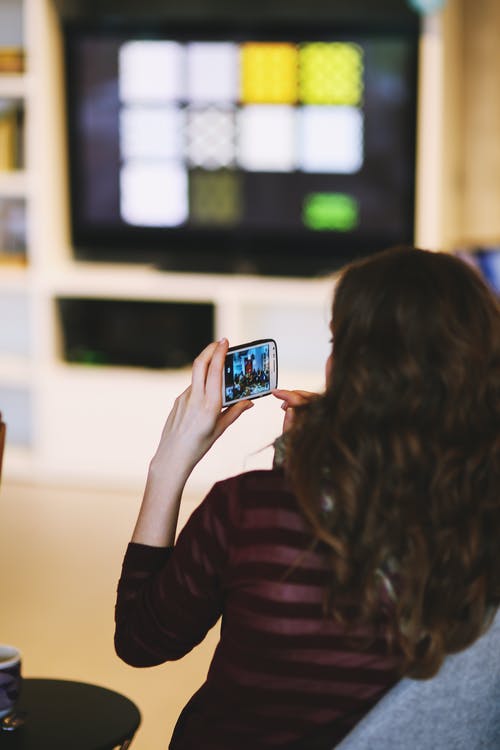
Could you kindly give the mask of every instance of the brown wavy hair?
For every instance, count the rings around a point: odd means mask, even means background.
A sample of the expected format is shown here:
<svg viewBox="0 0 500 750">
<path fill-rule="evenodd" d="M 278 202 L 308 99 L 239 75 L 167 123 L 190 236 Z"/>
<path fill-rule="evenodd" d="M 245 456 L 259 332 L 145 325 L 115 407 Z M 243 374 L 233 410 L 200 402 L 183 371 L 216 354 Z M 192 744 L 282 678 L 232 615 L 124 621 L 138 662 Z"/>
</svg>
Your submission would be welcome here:
<svg viewBox="0 0 500 750">
<path fill-rule="evenodd" d="M 333 364 L 324 394 L 298 409 L 287 443 L 287 470 L 301 507 L 328 556 L 332 574 L 328 592 L 331 613 L 347 623 L 380 620 L 381 601 L 392 593 L 394 604 L 387 635 L 404 655 L 403 672 L 419 678 L 435 675 L 447 653 L 464 649 L 484 631 L 500 601 L 500 307 L 497 299 L 474 270 L 455 256 L 400 246 L 347 266 L 337 282 L 332 312 Z"/>
</svg>

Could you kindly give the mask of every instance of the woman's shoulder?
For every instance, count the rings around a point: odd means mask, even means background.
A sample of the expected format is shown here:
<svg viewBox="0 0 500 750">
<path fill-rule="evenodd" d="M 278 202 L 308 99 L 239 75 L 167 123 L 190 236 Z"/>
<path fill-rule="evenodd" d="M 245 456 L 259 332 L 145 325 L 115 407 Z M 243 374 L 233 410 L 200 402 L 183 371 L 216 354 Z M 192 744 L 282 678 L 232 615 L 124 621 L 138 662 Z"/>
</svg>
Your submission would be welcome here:
<svg viewBox="0 0 500 750">
<path fill-rule="evenodd" d="M 215 508 L 216 504 L 235 528 L 242 528 L 266 521 L 271 524 L 293 522 L 294 527 L 300 522 L 296 519 L 300 514 L 295 496 L 291 490 L 285 475 L 281 469 L 274 468 L 267 470 L 255 470 L 239 474 L 228 478 L 215 484 L 207 499 Z M 223 512 L 221 506 L 225 506 Z"/>
<path fill-rule="evenodd" d="M 253 495 L 258 494 L 279 493 L 292 494 L 289 485 L 283 470 L 279 468 L 274 468 L 270 469 L 263 469 L 250 471 L 241 473 L 218 482 L 214 486 L 214 490 L 228 494 L 237 494 L 244 495 L 248 493 Z"/>
</svg>

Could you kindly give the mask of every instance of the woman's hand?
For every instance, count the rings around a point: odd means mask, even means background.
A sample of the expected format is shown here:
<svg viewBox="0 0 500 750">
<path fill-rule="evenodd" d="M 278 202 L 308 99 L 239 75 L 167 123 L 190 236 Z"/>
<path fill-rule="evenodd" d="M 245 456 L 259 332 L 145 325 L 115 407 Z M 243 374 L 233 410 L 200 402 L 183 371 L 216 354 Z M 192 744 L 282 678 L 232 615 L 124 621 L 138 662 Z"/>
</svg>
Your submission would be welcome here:
<svg viewBox="0 0 500 750">
<path fill-rule="evenodd" d="M 283 425 L 283 434 L 292 426 L 294 415 L 294 408 L 303 405 L 317 396 L 317 394 L 311 392 L 300 390 L 289 390 L 275 389 L 271 392 L 274 396 L 283 402 L 281 408 L 285 410 L 285 415 Z"/>
<path fill-rule="evenodd" d="M 247 400 L 239 402 L 222 411 L 222 376 L 228 345 L 226 338 L 207 346 L 195 360 L 193 364 L 191 385 L 177 398 L 165 424 L 157 451 L 153 459 L 154 463 L 162 462 L 171 451 L 184 460 L 186 469 L 190 471 L 228 427 L 244 412 L 253 406 L 253 402 Z"/>
<path fill-rule="evenodd" d="M 158 447 L 150 465 L 142 504 L 132 538 L 133 542 L 161 547 L 173 544 L 182 492 L 186 481 L 193 468 L 228 427 L 245 411 L 253 406 L 253 402 L 247 400 L 238 402 L 222 412 L 222 376 L 228 344 L 226 339 L 208 345 L 193 363 L 191 385 L 177 398 L 164 426 Z"/>
</svg>

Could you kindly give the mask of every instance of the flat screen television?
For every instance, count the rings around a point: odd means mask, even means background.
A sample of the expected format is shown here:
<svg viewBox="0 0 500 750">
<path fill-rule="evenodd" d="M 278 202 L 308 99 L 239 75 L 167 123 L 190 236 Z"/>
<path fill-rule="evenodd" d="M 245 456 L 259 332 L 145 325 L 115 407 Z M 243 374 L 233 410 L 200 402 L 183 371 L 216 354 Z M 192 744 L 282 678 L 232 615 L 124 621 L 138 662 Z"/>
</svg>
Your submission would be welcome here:
<svg viewBox="0 0 500 750">
<path fill-rule="evenodd" d="M 67 115 L 70 171 L 72 241 L 77 259 L 154 263 L 164 269 L 310 276 L 332 271 L 350 259 L 413 240 L 418 30 L 295 26 L 272 31 L 257 27 L 164 23 L 144 28 L 75 23 L 65 26 Z"/>
</svg>

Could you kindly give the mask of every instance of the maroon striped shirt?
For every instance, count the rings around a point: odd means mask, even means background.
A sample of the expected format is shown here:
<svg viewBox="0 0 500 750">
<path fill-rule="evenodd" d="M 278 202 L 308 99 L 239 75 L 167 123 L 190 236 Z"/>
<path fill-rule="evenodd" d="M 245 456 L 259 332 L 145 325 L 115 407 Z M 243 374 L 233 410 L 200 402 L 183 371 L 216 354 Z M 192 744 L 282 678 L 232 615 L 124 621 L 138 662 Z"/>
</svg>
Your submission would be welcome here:
<svg viewBox="0 0 500 750">
<path fill-rule="evenodd" d="M 181 713 L 170 744 L 171 750 L 250 750 L 277 748 L 331 750 L 398 679 L 397 658 L 390 655 L 384 638 L 377 632 L 359 628 L 346 630 L 323 614 L 323 594 L 328 572 L 323 554 L 312 546 L 312 535 L 280 470 L 250 472 L 218 483 L 191 516 L 172 550 L 131 544 L 126 553 L 117 596 L 115 646 L 120 657 L 133 666 L 150 666 L 182 657 L 204 638 L 207 632 L 222 615 L 221 635 L 206 680 Z"/>
</svg>

